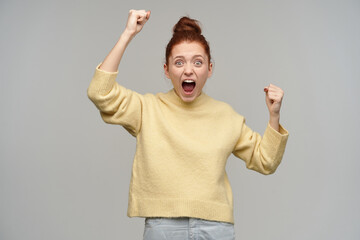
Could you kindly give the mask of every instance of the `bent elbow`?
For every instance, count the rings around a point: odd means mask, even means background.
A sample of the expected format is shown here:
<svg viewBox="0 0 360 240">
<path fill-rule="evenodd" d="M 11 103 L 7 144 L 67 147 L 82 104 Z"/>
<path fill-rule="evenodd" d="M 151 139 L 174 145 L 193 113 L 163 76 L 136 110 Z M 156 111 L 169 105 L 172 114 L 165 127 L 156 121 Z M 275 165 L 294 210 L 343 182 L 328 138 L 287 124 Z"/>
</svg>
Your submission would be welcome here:
<svg viewBox="0 0 360 240">
<path fill-rule="evenodd" d="M 276 169 L 276 168 L 272 169 L 268 169 L 263 172 L 264 175 L 271 175 L 275 173 Z"/>
<path fill-rule="evenodd" d="M 270 163 L 272 162 L 257 161 L 257 164 L 253 164 L 256 162 L 249 162 L 246 166 L 248 169 L 253 170 L 260 173 L 264 175 L 268 175 L 272 174 L 276 171 L 278 164 Z"/>
<path fill-rule="evenodd" d="M 98 94 L 96 94 L 96 92 L 89 86 L 87 90 L 87 95 L 90 100 L 94 102 L 95 101 L 96 101 Z"/>
<path fill-rule="evenodd" d="M 269 161 L 265 163 L 267 164 L 263 164 L 264 174 L 265 175 L 270 175 L 274 173 L 275 173 L 280 163 L 280 161 L 273 160 L 275 161 Z"/>
</svg>

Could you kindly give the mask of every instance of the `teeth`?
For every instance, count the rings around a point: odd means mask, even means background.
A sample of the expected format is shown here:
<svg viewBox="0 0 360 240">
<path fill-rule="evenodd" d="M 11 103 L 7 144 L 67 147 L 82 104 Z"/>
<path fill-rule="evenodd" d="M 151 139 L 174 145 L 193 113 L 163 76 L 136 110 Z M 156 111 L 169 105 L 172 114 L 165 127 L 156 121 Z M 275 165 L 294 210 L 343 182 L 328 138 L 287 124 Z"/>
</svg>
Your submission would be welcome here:
<svg viewBox="0 0 360 240">
<path fill-rule="evenodd" d="M 196 81 L 190 80 L 186 80 L 183 82 L 190 83 L 194 82 Z"/>
</svg>

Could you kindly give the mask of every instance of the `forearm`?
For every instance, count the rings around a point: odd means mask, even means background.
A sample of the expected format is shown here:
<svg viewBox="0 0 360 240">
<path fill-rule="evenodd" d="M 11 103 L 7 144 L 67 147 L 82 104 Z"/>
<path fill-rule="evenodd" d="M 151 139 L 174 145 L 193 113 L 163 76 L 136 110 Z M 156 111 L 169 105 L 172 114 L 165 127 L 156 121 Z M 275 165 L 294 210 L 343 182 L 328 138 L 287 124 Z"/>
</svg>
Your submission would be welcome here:
<svg viewBox="0 0 360 240">
<path fill-rule="evenodd" d="M 269 123 L 271 127 L 275 130 L 279 132 L 280 126 L 279 128 L 279 124 L 280 114 L 271 115 L 270 113 L 270 118 Z"/>
<path fill-rule="evenodd" d="M 126 48 L 132 39 L 133 39 L 134 35 L 125 30 L 121 35 L 117 43 L 106 57 L 100 66 L 99 69 L 101 69 L 108 72 L 115 72 L 117 71 L 122 57 L 124 53 Z"/>
</svg>

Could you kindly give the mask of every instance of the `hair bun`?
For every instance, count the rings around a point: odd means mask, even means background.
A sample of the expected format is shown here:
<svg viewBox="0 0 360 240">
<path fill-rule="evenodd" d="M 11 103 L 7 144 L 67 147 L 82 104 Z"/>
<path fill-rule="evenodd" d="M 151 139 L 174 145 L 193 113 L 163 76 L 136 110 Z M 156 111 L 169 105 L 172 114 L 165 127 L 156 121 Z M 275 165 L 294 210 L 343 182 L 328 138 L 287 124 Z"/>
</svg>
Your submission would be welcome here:
<svg viewBox="0 0 360 240">
<path fill-rule="evenodd" d="M 166 65 L 169 65 L 169 59 L 171 55 L 173 48 L 178 44 L 185 42 L 189 43 L 196 42 L 202 46 L 208 58 L 209 67 L 211 62 L 211 57 L 209 44 L 203 35 L 201 34 L 202 32 L 200 25 L 200 22 L 195 19 L 192 19 L 186 16 L 184 16 L 177 22 L 173 28 L 173 35 L 166 47 L 165 60 L 166 58 Z"/>
<path fill-rule="evenodd" d="M 177 33 L 185 31 L 190 31 L 195 32 L 195 33 L 200 35 L 202 31 L 198 21 L 194 19 L 192 19 L 188 17 L 182 17 L 176 24 L 173 28 L 173 35 L 175 35 Z"/>
</svg>

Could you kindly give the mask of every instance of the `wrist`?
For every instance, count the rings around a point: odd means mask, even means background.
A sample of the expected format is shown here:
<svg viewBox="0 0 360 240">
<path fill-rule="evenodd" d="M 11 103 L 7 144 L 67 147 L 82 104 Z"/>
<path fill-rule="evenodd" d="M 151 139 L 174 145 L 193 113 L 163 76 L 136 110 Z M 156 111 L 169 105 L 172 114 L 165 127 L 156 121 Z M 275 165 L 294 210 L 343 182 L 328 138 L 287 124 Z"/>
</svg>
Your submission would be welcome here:
<svg viewBox="0 0 360 240">
<path fill-rule="evenodd" d="M 122 34 L 121 33 L 120 39 L 123 39 L 129 41 L 133 39 L 135 37 L 136 33 L 133 31 L 131 31 L 127 29 L 126 28 Z"/>
<path fill-rule="evenodd" d="M 270 115 L 270 118 L 269 123 L 271 127 L 277 131 L 279 131 L 279 123 L 280 115 L 278 114 L 276 115 Z"/>
<path fill-rule="evenodd" d="M 280 118 L 280 114 L 276 113 L 278 114 L 270 113 L 269 115 L 270 119 L 277 120 L 281 119 Z"/>
</svg>

